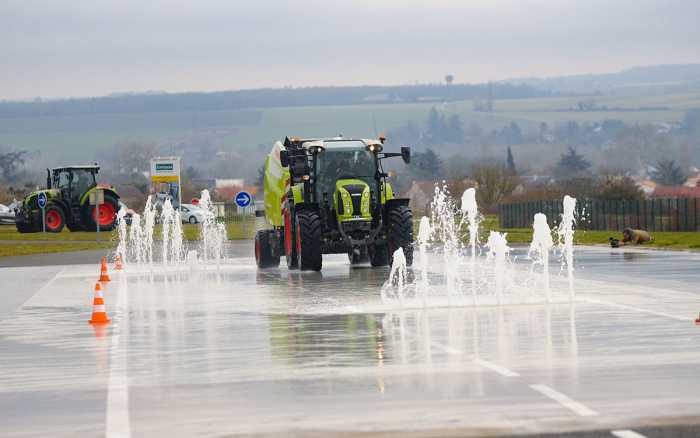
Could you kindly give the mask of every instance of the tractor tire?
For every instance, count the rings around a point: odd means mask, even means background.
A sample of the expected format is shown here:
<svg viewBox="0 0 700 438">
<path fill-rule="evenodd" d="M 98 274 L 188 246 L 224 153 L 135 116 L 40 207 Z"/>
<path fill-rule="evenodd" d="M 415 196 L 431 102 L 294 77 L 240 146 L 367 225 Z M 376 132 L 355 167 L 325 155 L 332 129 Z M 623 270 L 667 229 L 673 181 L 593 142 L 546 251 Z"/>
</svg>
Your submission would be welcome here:
<svg viewBox="0 0 700 438">
<path fill-rule="evenodd" d="M 284 250 L 288 270 L 293 270 L 298 269 L 298 258 L 296 240 L 296 229 L 295 218 L 291 211 L 291 207 L 288 203 L 284 211 L 284 219 L 283 236 L 282 247 Z"/>
<path fill-rule="evenodd" d="M 413 223 L 411 210 L 406 205 L 402 205 L 392 208 L 388 213 L 388 224 L 387 239 L 388 259 L 389 265 L 393 264 L 393 254 L 399 248 L 403 248 L 407 266 L 411 266 L 413 261 Z"/>
<path fill-rule="evenodd" d="M 50 205 L 46 207 L 45 216 L 45 228 L 47 232 L 56 233 L 60 233 L 63 229 L 66 223 L 65 215 L 62 208 L 56 205 Z"/>
<path fill-rule="evenodd" d="M 386 245 L 372 245 L 368 247 L 368 252 L 370 263 L 372 267 L 380 267 L 385 266 L 389 264 L 389 257 L 388 250 Z"/>
<path fill-rule="evenodd" d="M 33 225 L 24 223 L 17 222 L 16 225 L 17 231 L 20 233 L 31 233 L 40 232 L 41 228 L 36 226 L 36 224 Z"/>
<path fill-rule="evenodd" d="M 322 268 L 322 224 L 320 216 L 316 212 L 308 211 L 301 211 L 296 214 L 296 231 L 297 252 L 299 260 L 299 266 L 302 271 L 309 271 L 307 270 L 320 271 Z"/>
<path fill-rule="evenodd" d="M 118 202 L 112 195 L 105 194 L 104 199 L 104 203 L 100 205 L 99 213 L 100 231 L 110 231 L 115 228 L 117 220 Z M 91 231 L 96 230 L 97 226 L 95 214 L 96 206 L 84 205 L 82 209 L 83 221 L 87 226 L 86 230 Z"/>
<path fill-rule="evenodd" d="M 278 267 L 280 262 L 280 256 L 274 256 L 270 239 L 273 238 L 277 238 L 276 232 L 273 230 L 258 230 L 255 236 L 255 257 L 258 268 L 262 269 L 274 267 Z"/>
</svg>

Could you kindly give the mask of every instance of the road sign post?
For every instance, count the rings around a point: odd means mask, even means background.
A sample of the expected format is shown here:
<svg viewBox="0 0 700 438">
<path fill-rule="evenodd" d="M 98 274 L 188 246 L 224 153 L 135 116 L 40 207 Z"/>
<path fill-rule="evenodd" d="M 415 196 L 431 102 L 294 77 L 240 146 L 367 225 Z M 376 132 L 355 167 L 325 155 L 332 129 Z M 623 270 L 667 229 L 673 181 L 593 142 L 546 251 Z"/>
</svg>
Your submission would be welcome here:
<svg viewBox="0 0 700 438">
<path fill-rule="evenodd" d="M 95 206 L 94 210 L 94 219 L 96 223 L 96 239 L 99 243 L 100 237 L 100 233 L 99 235 L 100 227 L 100 205 L 104 203 L 104 192 L 101 188 L 89 193 L 89 204 Z"/>
<path fill-rule="evenodd" d="M 38 205 L 41 209 L 42 213 L 42 228 L 44 234 L 46 231 L 46 226 L 45 209 L 47 202 L 47 197 L 45 192 L 41 192 L 38 196 L 37 203 L 38 201 Z"/>
</svg>

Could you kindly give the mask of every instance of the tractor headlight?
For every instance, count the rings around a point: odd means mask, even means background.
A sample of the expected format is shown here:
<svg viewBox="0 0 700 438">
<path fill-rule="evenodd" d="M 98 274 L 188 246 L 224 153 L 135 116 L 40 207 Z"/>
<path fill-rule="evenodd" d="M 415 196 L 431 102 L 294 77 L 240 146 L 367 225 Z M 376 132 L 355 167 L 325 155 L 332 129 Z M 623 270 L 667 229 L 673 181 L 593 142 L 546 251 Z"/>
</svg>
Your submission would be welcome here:
<svg viewBox="0 0 700 438">
<path fill-rule="evenodd" d="M 370 215 L 370 203 L 371 197 L 369 187 L 366 187 L 362 194 L 361 201 L 361 212 L 362 216 L 366 216 Z"/>
</svg>

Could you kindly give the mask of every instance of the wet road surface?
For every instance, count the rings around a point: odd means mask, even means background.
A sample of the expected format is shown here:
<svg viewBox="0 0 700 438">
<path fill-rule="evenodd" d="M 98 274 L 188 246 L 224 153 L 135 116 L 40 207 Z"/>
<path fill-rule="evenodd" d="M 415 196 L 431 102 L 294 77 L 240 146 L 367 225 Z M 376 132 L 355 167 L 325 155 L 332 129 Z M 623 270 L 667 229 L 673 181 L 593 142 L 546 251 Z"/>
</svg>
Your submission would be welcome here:
<svg viewBox="0 0 700 438">
<path fill-rule="evenodd" d="M 577 300 L 573 303 L 479 307 L 450 307 L 405 310 L 380 301 L 379 290 L 388 275 L 388 269 L 352 268 L 342 256 L 325 257 L 323 273 L 290 272 L 283 268 L 257 272 L 245 243 L 228 248 L 233 258 L 224 265 L 181 269 L 133 269 L 113 274 L 103 293 L 112 323 L 103 329 L 88 325 L 97 266 L 0 269 L 5 291 L 22 289 L 28 298 L 0 317 L 0 436 L 227 436 L 236 435 L 307 436 L 491 436 L 560 434 L 570 431 L 580 436 L 700 436 L 700 328 L 693 323 L 700 309 L 698 255 L 683 253 L 581 249 L 577 251 Z"/>
</svg>

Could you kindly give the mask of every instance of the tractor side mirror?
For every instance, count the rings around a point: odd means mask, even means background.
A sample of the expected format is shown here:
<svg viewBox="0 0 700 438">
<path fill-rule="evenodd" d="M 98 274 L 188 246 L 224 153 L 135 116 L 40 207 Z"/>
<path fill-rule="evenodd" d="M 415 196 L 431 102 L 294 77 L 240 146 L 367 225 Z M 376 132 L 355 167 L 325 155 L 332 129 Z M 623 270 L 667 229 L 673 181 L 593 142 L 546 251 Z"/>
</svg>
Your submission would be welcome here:
<svg viewBox="0 0 700 438">
<path fill-rule="evenodd" d="M 288 151 L 286 150 L 281 150 L 280 153 L 280 162 L 282 167 L 288 167 L 289 165 L 289 158 Z"/>
<path fill-rule="evenodd" d="M 411 160 L 411 152 L 410 147 L 404 147 L 406 146 L 402 147 L 401 148 L 401 156 L 404 163 L 409 164 Z"/>
</svg>

